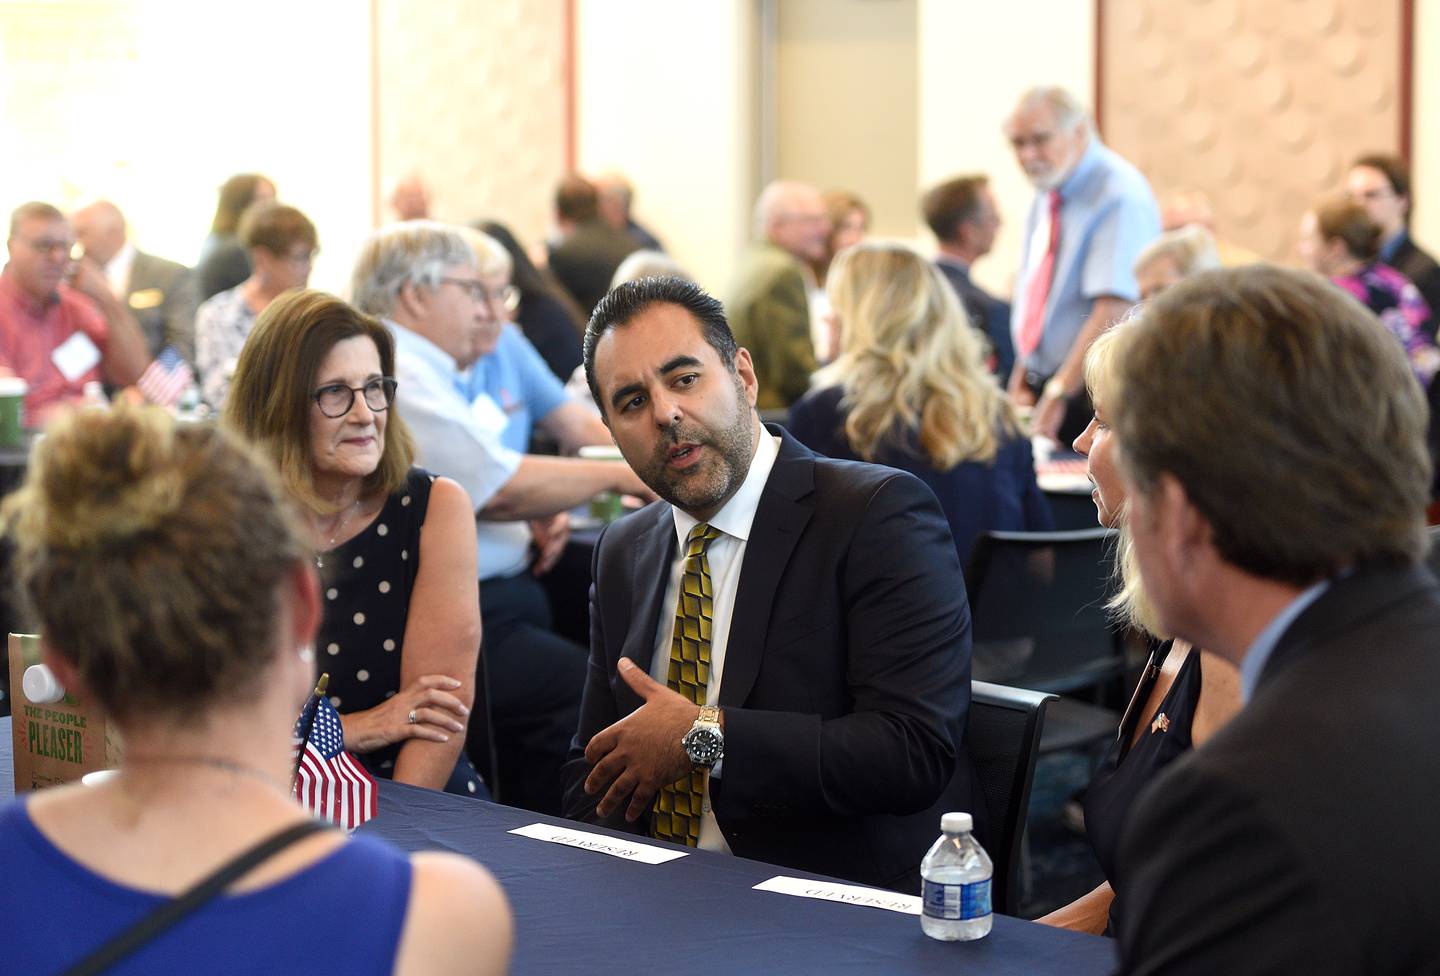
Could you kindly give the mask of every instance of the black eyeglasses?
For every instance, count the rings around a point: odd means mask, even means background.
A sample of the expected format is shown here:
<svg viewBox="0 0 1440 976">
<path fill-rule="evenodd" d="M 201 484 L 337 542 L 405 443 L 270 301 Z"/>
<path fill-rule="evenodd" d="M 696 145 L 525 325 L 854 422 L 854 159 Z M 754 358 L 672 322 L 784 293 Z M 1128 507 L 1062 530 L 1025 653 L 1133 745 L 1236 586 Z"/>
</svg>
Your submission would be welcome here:
<svg viewBox="0 0 1440 976">
<path fill-rule="evenodd" d="M 312 398 L 326 417 L 336 419 L 344 416 L 352 410 L 356 392 L 361 393 L 368 408 L 377 413 L 386 411 L 393 403 L 398 383 L 393 377 L 380 377 L 369 381 L 361 387 L 352 388 L 342 384 L 324 385 L 313 393 Z"/>
</svg>

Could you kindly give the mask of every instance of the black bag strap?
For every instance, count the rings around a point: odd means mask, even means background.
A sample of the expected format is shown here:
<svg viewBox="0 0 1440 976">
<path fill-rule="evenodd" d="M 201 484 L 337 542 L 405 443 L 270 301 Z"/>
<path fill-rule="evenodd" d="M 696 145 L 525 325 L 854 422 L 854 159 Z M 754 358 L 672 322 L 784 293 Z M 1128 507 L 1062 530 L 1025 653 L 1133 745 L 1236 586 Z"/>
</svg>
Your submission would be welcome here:
<svg viewBox="0 0 1440 976">
<path fill-rule="evenodd" d="M 63 972 L 61 976 L 96 976 L 137 950 L 219 895 L 225 888 L 277 853 L 318 831 L 327 829 L 327 824 L 311 819 L 284 829 L 246 850 L 170 901 L 164 904 Z"/>
</svg>

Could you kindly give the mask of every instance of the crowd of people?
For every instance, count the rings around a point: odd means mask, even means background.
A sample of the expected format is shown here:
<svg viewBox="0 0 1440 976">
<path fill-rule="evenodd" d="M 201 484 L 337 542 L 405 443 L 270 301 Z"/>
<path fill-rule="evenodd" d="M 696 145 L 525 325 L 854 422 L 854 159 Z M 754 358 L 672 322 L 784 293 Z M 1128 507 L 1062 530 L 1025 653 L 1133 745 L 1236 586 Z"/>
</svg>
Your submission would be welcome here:
<svg viewBox="0 0 1440 976">
<path fill-rule="evenodd" d="M 79 876 L 73 904 L 90 905 L 110 878 L 135 894 L 102 910 L 118 924 L 303 816 L 285 797 L 289 729 L 319 671 L 349 747 L 373 775 L 912 893 L 941 811 L 971 810 L 983 837 L 991 824 L 964 739 L 972 674 L 963 567 L 982 532 L 1053 528 L 1030 437 L 1057 439 L 1085 457 L 1099 523 L 1117 530 L 1116 624 L 1150 637 L 1153 653 L 1085 800 L 1085 827 L 1106 882 L 1041 922 L 1116 937 L 1127 973 L 1244 971 L 1258 953 L 1276 971 L 1415 971 L 1440 961 L 1423 889 L 1439 848 L 1419 842 L 1438 755 L 1409 744 L 1440 683 L 1426 634 L 1440 619 L 1440 585 L 1421 567 L 1437 440 L 1427 401 L 1439 366 L 1440 268 L 1408 235 L 1410 178 L 1397 158 L 1359 156 L 1340 195 L 1300 215 L 1300 270 L 1235 259 L 1194 201 L 1163 212 L 1143 173 L 1102 143 L 1081 103 L 1064 90 L 1040 87 L 1021 96 L 1003 130 L 1035 192 L 1010 302 L 982 289 L 971 270 L 991 250 L 1002 218 L 985 175 L 956 176 L 917 201 L 938 252 L 867 238 L 872 214 L 857 194 L 776 180 L 756 200 L 753 238 L 722 301 L 697 285 L 632 213 L 633 189 L 621 174 L 566 175 L 555 192 L 555 236 L 534 252 L 494 220 L 463 227 L 431 219 L 424 181 L 407 176 L 390 201 L 400 219 L 362 240 L 345 298 L 307 289 L 318 229 L 256 173 L 226 181 L 200 263 L 191 269 L 137 251 L 116 204 L 99 200 L 69 215 L 38 201 L 14 211 L 0 287 L 0 369 L 26 380 L 28 425 L 48 431 L 3 515 L 23 593 L 41 622 L 52 669 L 112 711 L 127 741 L 119 776 L 101 787 L 56 789 L 0 811 L 0 869 Z M 407 972 L 501 971 L 512 939 L 503 892 L 478 866 L 324 835 L 301 839 L 242 882 L 260 898 L 249 916 L 222 902 L 155 966 L 207 944 L 242 944 L 254 918 L 305 918 L 282 880 L 302 875 L 345 895 L 324 909 L 369 940 L 352 946 Z M 588 580 L 589 648 L 560 632 L 544 577 L 567 547 L 572 510 L 609 493 L 639 509 L 600 532 Z M 216 422 L 182 423 L 148 405 L 141 378 L 168 349 L 188 364 Z M 35 972 L 60 968 L 58 947 L 42 939 L 22 949 Z M 114 411 L 74 411 L 99 382 L 119 391 Z M 0 897 L 0 913 L 44 930 L 37 905 Z M 162 835 L 175 854 L 157 862 L 142 853 Z"/>
</svg>

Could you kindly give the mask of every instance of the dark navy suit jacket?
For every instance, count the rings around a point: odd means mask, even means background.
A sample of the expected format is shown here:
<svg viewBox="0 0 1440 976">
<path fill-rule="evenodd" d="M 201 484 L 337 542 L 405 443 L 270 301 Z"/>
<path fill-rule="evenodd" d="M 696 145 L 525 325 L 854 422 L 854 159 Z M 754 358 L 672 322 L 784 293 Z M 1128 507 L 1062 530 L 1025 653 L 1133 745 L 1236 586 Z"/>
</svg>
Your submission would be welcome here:
<svg viewBox="0 0 1440 976">
<path fill-rule="evenodd" d="M 970 618 L 961 571 L 940 506 L 920 480 L 897 470 L 820 458 L 776 428 L 784 439 L 757 509 L 742 565 L 719 693 L 725 728 L 724 776 L 711 781 L 716 819 L 733 854 L 898 890 L 919 891 L 919 861 L 936 836 L 942 811 L 983 811 L 963 739 L 970 699 Z M 642 702 L 615 673 L 621 655 L 647 666 L 653 657 L 659 623 L 674 611 L 661 606 L 677 544 L 670 505 L 656 503 L 609 526 L 596 546 L 591 604 L 591 654 L 578 731 L 565 772 L 565 816 L 599 823 L 582 783 L 590 768 L 582 753 L 591 736 L 638 708 Z M 648 816 L 629 826 L 616 815 L 607 825 L 646 831 Z"/>
<path fill-rule="evenodd" d="M 934 468 L 921 450 L 917 437 L 910 433 L 903 444 L 887 447 L 874 459 L 878 463 L 908 471 L 923 480 L 938 499 L 948 521 L 961 566 L 966 565 L 977 536 L 984 531 L 1048 531 L 1054 527 L 1049 504 L 1038 486 L 1030 443 L 1020 436 L 1003 437 L 996 457 L 991 463 L 963 462 L 944 472 Z M 837 459 L 861 460 L 848 442 L 843 429 L 845 414 L 841 407 L 843 391 L 837 386 L 811 392 L 790 410 L 788 428 L 795 437 L 816 452 Z"/>
<path fill-rule="evenodd" d="M 936 265 L 955 290 L 976 329 L 986 336 L 997 359 L 996 373 L 1003 383 L 1007 381 L 1013 368 L 1015 356 L 1011 327 L 1011 304 L 988 293 L 973 282 L 967 269 L 947 260 L 936 260 Z"/>
</svg>

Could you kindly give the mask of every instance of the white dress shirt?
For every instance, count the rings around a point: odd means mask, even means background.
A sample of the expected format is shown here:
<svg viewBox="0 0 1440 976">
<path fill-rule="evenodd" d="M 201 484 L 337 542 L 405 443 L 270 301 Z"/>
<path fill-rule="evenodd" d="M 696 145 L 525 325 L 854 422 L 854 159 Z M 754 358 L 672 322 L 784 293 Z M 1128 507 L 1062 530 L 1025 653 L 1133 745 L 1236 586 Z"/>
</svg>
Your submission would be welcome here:
<svg viewBox="0 0 1440 976">
<path fill-rule="evenodd" d="M 129 283 L 137 250 L 131 242 L 126 241 L 120 249 L 104 267 L 106 278 L 115 297 L 123 301 L 129 293 Z"/>
<path fill-rule="evenodd" d="M 745 480 L 726 505 L 707 523 L 722 533 L 709 544 L 707 556 L 713 590 L 711 627 L 710 672 L 705 705 L 717 705 L 729 632 L 747 542 L 760 498 L 778 453 L 780 439 L 763 431 Z M 678 544 L 661 608 L 662 615 L 657 631 L 657 642 L 650 670 L 651 676 L 662 685 L 667 682 L 677 601 L 685 559 L 686 539 L 698 520 L 676 508 L 672 509 Z M 707 778 L 698 848 L 731 853 L 713 813 Z M 712 772 L 711 776 L 722 777 L 723 759 Z"/>
<path fill-rule="evenodd" d="M 517 471 L 524 455 L 502 445 L 500 437 L 504 422 L 488 422 L 461 393 L 462 376 L 451 356 L 424 337 L 392 321 L 385 320 L 396 340 L 395 363 L 398 410 L 414 435 L 417 451 L 416 461 L 435 474 L 456 480 L 466 491 L 475 510 L 481 510 Z M 477 538 L 477 556 L 482 566 L 487 563 Z"/>
</svg>

